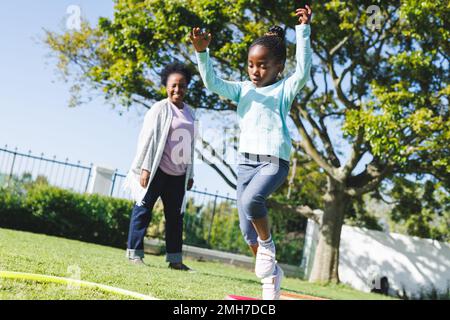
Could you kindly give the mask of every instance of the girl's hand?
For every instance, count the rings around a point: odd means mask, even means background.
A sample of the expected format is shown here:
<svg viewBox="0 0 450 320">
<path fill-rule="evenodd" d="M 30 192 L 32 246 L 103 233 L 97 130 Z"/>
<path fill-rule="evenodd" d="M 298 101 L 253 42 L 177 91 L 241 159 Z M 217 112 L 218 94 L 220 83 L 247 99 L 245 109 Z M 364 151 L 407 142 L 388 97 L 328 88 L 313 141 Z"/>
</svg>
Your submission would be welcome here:
<svg viewBox="0 0 450 320">
<path fill-rule="evenodd" d="M 309 24 L 311 19 L 312 14 L 312 10 L 310 6 L 309 5 L 305 5 L 306 9 L 304 8 L 300 8 L 296 9 L 296 16 L 300 18 L 299 19 L 298 22 L 301 24 Z"/>
<path fill-rule="evenodd" d="M 209 46 L 211 39 L 211 33 L 202 32 L 200 28 L 196 27 L 194 27 L 190 35 L 191 42 L 192 42 L 194 46 L 196 51 L 199 52 L 205 51 L 208 46 Z"/>
<path fill-rule="evenodd" d="M 140 176 L 140 185 L 144 188 L 146 188 L 148 184 L 150 176 L 150 172 L 144 169 L 143 169 Z"/>
</svg>

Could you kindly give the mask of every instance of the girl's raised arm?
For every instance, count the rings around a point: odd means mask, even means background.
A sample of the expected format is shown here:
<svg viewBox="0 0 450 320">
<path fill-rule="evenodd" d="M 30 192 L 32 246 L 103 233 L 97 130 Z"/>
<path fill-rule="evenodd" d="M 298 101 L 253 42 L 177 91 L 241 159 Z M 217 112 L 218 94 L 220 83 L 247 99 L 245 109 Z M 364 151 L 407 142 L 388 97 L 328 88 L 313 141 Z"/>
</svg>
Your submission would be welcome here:
<svg viewBox="0 0 450 320">
<path fill-rule="evenodd" d="M 298 93 L 303 87 L 309 79 L 312 60 L 312 52 L 310 42 L 310 34 L 311 32 L 309 23 L 312 13 L 311 9 L 307 4 L 306 9 L 301 8 L 296 10 L 296 15 L 299 16 L 299 20 L 300 24 L 296 26 L 296 68 L 295 72 L 286 80 L 285 85 L 286 92 L 285 96 L 288 101 L 287 105 L 291 106 L 292 103 Z"/>
<path fill-rule="evenodd" d="M 211 40 L 211 33 L 201 32 L 200 28 L 194 28 L 190 36 L 192 42 L 196 50 L 196 54 L 199 71 L 202 79 L 207 89 L 233 101 L 238 104 L 241 90 L 241 83 L 237 82 L 224 80 L 218 77 L 215 72 L 210 58 L 208 46 Z"/>
</svg>

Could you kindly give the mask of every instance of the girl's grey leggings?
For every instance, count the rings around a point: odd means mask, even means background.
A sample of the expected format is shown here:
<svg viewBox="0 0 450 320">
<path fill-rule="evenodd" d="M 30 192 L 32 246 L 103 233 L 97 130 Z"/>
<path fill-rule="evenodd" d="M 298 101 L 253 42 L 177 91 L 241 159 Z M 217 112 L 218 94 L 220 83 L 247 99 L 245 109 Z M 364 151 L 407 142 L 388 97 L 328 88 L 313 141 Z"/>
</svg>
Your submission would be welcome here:
<svg viewBox="0 0 450 320">
<path fill-rule="evenodd" d="M 240 154 L 237 173 L 237 201 L 240 223 L 240 228 L 245 240 L 249 245 L 253 245 L 257 244 L 257 234 L 251 220 L 263 217 L 267 215 L 267 208 L 265 202 L 268 196 L 281 186 L 288 174 L 289 170 L 289 162 L 285 160 L 271 156 L 248 154 Z"/>
</svg>

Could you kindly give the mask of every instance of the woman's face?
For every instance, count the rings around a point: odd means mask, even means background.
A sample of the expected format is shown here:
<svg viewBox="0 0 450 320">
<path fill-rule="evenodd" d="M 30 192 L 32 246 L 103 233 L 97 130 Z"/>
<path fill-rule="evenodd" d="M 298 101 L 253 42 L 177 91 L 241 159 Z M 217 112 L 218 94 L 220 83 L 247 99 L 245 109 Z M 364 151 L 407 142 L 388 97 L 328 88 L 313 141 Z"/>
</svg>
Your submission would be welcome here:
<svg viewBox="0 0 450 320">
<path fill-rule="evenodd" d="M 182 107 L 184 98 L 187 90 L 187 82 L 185 76 L 179 73 L 173 73 L 169 75 L 166 86 L 166 90 L 168 95 L 168 99 L 174 104 L 179 107 Z"/>
<path fill-rule="evenodd" d="M 257 87 L 263 87 L 272 84 L 276 82 L 277 75 L 283 70 L 283 64 L 277 63 L 274 59 L 270 57 L 269 51 L 266 47 L 259 45 L 254 45 L 250 50 L 248 56 L 248 72 L 250 79 L 255 85 Z"/>
</svg>

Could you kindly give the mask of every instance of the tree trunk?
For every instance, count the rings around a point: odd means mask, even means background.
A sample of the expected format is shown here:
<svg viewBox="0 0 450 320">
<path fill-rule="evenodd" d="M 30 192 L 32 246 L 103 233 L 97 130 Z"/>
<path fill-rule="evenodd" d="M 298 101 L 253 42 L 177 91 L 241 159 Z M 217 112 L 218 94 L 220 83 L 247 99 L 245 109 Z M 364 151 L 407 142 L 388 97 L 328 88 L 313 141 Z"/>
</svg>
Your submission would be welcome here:
<svg viewBox="0 0 450 320">
<path fill-rule="evenodd" d="M 327 191 L 324 196 L 325 206 L 321 224 L 319 228 L 319 239 L 314 258 L 314 262 L 309 281 L 314 282 L 339 282 L 338 268 L 339 260 L 339 251 L 340 239 L 346 205 L 348 198 L 344 192 L 343 186 L 328 178 Z"/>
</svg>

